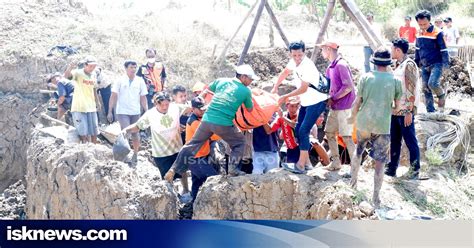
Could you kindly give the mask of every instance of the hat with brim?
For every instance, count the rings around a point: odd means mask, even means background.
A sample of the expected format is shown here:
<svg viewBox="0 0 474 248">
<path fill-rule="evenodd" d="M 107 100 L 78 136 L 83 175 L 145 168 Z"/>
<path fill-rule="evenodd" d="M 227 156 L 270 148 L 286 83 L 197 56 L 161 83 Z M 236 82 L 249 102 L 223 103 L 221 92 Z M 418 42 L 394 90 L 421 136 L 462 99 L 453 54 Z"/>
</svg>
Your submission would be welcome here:
<svg viewBox="0 0 474 248">
<path fill-rule="evenodd" d="M 319 44 L 317 44 L 317 46 L 322 47 L 327 47 L 337 50 L 339 48 L 339 44 L 333 41 L 326 41 L 324 42 L 323 42 Z"/>
<path fill-rule="evenodd" d="M 96 58 L 92 56 L 87 56 L 84 61 L 85 64 L 90 65 L 97 65 L 98 63 Z"/>
<path fill-rule="evenodd" d="M 375 52 L 372 56 L 370 60 L 370 62 L 376 65 L 385 66 L 390 65 L 392 64 L 392 60 L 390 52 L 386 51 L 381 51 L 383 52 Z"/>
<path fill-rule="evenodd" d="M 237 73 L 241 75 L 245 75 L 249 77 L 253 80 L 258 80 L 261 78 L 257 76 L 254 71 L 250 66 L 251 65 L 243 64 L 243 65 L 237 66 L 235 69 L 236 73 Z"/>
</svg>

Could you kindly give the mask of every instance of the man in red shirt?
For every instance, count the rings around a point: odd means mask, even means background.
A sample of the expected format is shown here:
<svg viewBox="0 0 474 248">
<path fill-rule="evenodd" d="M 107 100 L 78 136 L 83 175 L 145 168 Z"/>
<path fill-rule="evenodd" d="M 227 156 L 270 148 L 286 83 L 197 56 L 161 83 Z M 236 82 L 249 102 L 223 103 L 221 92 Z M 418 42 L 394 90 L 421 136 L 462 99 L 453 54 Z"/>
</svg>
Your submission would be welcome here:
<svg viewBox="0 0 474 248">
<path fill-rule="evenodd" d="M 409 42 L 410 43 L 414 43 L 416 40 L 416 28 L 411 26 L 411 16 L 406 16 L 405 19 L 405 25 L 400 27 L 399 30 L 399 37 L 407 39 Z"/>
</svg>

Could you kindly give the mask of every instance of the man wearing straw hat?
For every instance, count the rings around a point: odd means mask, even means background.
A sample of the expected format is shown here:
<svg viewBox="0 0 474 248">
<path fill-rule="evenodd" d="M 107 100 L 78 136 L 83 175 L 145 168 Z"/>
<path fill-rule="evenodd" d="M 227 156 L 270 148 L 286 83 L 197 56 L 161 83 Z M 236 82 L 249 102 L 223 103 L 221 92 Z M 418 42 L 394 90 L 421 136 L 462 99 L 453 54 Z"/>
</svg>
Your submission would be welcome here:
<svg viewBox="0 0 474 248">
<path fill-rule="evenodd" d="M 358 85 L 358 95 L 352 110 L 352 114 L 347 121 L 352 124 L 357 117 L 357 139 L 358 141 L 356 150 L 351 157 L 351 186 L 356 189 L 358 172 L 361 162 L 361 157 L 368 143 L 372 142 L 372 148 L 370 155 L 375 161 L 374 188 L 373 200 L 374 206 L 379 207 L 380 203 L 379 193 L 382 185 L 384 172 L 384 165 L 389 162 L 390 133 L 390 129 L 392 110 L 392 103 L 394 102 L 397 109 L 399 105 L 399 100 L 402 94 L 401 81 L 395 78 L 389 67 L 392 63 L 390 50 L 385 47 L 380 47 L 374 53 L 371 59 L 371 63 L 375 64 L 376 70 L 365 74 L 361 78 Z"/>
</svg>

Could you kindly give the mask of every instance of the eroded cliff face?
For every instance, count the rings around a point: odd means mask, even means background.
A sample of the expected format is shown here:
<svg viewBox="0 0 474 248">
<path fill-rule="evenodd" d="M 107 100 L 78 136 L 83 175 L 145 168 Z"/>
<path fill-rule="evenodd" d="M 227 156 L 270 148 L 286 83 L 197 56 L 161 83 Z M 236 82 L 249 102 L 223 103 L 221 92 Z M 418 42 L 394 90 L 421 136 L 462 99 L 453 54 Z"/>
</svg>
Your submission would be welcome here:
<svg viewBox="0 0 474 248">
<path fill-rule="evenodd" d="M 324 170 L 312 170 L 309 175 L 296 175 L 280 169 L 276 169 L 265 175 L 252 175 L 236 177 L 227 177 L 217 176 L 208 179 L 198 196 L 194 206 L 194 219 L 350 219 L 371 218 L 374 211 L 363 213 L 359 205 L 360 202 L 354 201 L 355 193 L 337 174 L 333 173 L 324 174 Z"/>
<path fill-rule="evenodd" d="M 14 94 L 2 95 L 0 92 L 0 192 L 19 180 L 23 180 L 26 170 L 27 159 L 26 158 L 26 151 L 28 143 L 31 138 L 30 133 L 38 119 L 39 113 L 35 108 L 37 107 L 37 100 L 26 97 L 19 94 Z"/>
<path fill-rule="evenodd" d="M 137 166 L 133 167 L 120 162 L 113 161 L 111 149 L 105 145 L 79 144 L 67 145 L 60 139 L 34 131 L 32 141 L 28 149 L 28 160 L 26 180 L 27 184 L 27 200 L 26 211 L 29 219 L 176 219 L 178 208 L 177 196 L 171 185 L 160 179 L 160 175 L 158 169 L 146 160 L 141 158 Z"/>
</svg>

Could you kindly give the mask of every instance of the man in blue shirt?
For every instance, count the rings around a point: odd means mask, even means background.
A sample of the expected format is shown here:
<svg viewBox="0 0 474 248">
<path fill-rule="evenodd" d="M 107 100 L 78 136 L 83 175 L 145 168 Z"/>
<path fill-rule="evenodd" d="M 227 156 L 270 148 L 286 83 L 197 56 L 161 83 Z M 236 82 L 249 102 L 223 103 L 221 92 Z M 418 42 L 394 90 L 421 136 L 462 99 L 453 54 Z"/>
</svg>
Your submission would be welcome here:
<svg viewBox="0 0 474 248">
<path fill-rule="evenodd" d="M 70 111 L 71 107 L 72 99 L 74 90 L 74 86 L 71 81 L 68 80 L 62 77 L 63 76 L 59 73 L 53 73 L 48 79 L 48 84 L 51 84 L 57 88 L 57 93 L 55 93 L 55 97 L 57 98 L 57 105 L 58 111 L 57 120 L 61 120 L 64 115 L 67 111 Z"/>
</svg>

